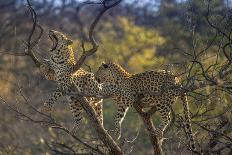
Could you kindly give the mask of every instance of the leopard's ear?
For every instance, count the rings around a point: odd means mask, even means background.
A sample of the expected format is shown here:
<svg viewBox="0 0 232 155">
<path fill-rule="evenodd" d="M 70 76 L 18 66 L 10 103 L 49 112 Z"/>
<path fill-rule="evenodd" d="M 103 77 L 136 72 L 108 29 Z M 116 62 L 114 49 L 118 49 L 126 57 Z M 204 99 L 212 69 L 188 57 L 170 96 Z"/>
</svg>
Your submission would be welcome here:
<svg viewBox="0 0 232 155">
<path fill-rule="evenodd" d="M 108 65 L 104 62 L 102 62 L 102 65 L 104 68 L 108 68 Z"/>
<path fill-rule="evenodd" d="M 66 41 L 67 45 L 72 45 L 73 43 L 74 42 L 70 39 L 67 39 Z"/>
</svg>

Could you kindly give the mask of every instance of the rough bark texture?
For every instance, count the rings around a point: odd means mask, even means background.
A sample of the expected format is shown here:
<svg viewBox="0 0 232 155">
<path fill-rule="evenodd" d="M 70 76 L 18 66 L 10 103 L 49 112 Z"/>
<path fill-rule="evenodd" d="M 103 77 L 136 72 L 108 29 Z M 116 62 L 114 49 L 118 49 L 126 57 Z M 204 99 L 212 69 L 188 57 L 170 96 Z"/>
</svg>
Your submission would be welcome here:
<svg viewBox="0 0 232 155">
<path fill-rule="evenodd" d="M 145 127 L 148 133 L 151 143 L 153 147 L 154 155 L 163 155 L 162 147 L 157 138 L 155 132 L 155 128 L 153 123 L 152 120 L 151 116 L 156 112 L 156 108 L 154 107 L 149 110 L 150 111 L 144 112 L 143 110 L 139 104 L 139 101 L 137 102 L 133 105 L 136 110 L 142 119 Z"/>
<path fill-rule="evenodd" d="M 109 148 L 111 149 L 110 152 L 110 154 L 115 155 L 123 155 L 123 153 L 119 146 L 116 143 L 113 139 L 107 132 L 103 127 L 100 122 L 97 118 L 97 115 L 95 111 L 91 105 L 90 105 L 88 101 L 85 97 L 79 96 L 78 95 L 74 97 L 78 100 L 79 100 L 81 105 L 85 111 L 88 117 L 93 125 L 93 127 L 98 135 L 98 136 L 103 143 Z"/>
</svg>

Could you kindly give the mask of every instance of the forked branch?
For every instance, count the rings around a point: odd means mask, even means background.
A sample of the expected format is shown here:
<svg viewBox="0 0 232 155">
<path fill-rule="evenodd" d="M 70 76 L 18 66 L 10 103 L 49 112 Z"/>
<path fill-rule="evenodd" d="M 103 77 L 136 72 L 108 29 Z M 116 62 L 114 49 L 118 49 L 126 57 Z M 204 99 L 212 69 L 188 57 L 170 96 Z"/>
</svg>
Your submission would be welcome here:
<svg viewBox="0 0 232 155">
<path fill-rule="evenodd" d="M 39 60 L 35 55 L 33 49 L 38 43 L 43 33 L 43 29 L 38 23 L 37 19 L 37 15 L 31 4 L 29 0 L 27 0 L 27 2 L 30 13 L 33 23 L 31 31 L 29 35 L 26 43 L 27 47 L 26 52 L 25 50 L 25 55 L 27 55 L 31 57 L 37 67 L 40 67 L 41 63 L 42 64 Z M 32 38 L 35 32 L 35 31 L 37 27 L 40 31 L 39 34 L 33 42 L 32 39 Z"/>
<path fill-rule="evenodd" d="M 98 49 L 98 45 L 94 38 L 93 34 L 96 26 L 103 15 L 106 11 L 113 7 L 117 6 L 121 1 L 122 0 L 118 0 L 112 4 L 108 5 L 106 4 L 110 1 L 105 0 L 101 3 L 103 6 L 103 8 L 98 14 L 94 20 L 90 27 L 88 36 L 89 36 L 90 43 L 92 44 L 92 48 L 86 51 L 84 47 L 84 43 L 82 47 L 83 49 L 83 53 L 82 55 L 73 68 L 72 72 L 73 71 L 74 72 L 79 69 L 87 58 L 95 53 Z"/>
<path fill-rule="evenodd" d="M 38 24 L 37 19 L 37 15 L 34 9 L 33 9 L 31 4 L 29 0 L 27 0 L 27 3 L 32 20 L 33 21 L 32 28 L 28 37 L 26 41 L 24 41 L 24 43 L 26 46 L 26 48 L 24 52 L 14 53 L 16 52 L 0 52 L 0 53 L 5 54 L 17 56 L 27 56 L 31 57 L 36 66 L 36 67 L 40 67 L 42 64 L 38 58 L 36 56 L 33 50 L 34 47 L 38 44 L 40 39 L 42 36 L 43 32 L 43 28 Z M 40 29 L 39 30 L 39 33 L 35 40 L 33 42 L 32 39 L 35 32 L 36 28 Z"/>
<path fill-rule="evenodd" d="M 154 125 L 151 118 L 154 113 L 156 112 L 156 108 L 155 107 L 151 108 L 148 112 L 144 112 L 140 105 L 140 100 L 138 100 L 133 106 L 136 110 L 142 119 L 142 120 L 147 131 L 153 148 L 154 154 L 155 155 L 162 155 L 163 153 L 161 145 L 161 141 L 160 143 L 156 136 L 155 129 Z"/>
<path fill-rule="evenodd" d="M 123 153 L 121 149 L 113 139 L 101 125 L 100 121 L 97 119 L 97 115 L 95 111 L 91 105 L 89 103 L 85 97 L 81 96 L 76 96 L 77 101 L 78 100 L 85 111 L 88 117 L 93 125 L 94 128 L 99 138 L 104 144 L 108 148 L 110 149 L 110 154 L 115 155 L 122 155 Z"/>
</svg>

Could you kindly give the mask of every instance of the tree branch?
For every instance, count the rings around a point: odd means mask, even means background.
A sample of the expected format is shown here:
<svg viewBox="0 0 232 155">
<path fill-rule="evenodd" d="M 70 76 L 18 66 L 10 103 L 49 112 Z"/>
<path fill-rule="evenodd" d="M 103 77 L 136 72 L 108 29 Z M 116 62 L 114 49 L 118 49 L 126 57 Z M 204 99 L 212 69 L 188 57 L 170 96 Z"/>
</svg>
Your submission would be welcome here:
<svg viewBox="0 0 232 155">
<path fill-rule="evenodd" d="M 37 15 L 30 2 L 30 0 L 27 0 L 27 2 L 31 16 L 33 23 L 31 31 L 28 37 L 26 45 L 27 45 L 27 50 L 25 51 L 25 55 L 26 55 L 30 56 L 37 67 L 40 67 L 41 63 L 42 64 L 39 60 L 35 55 L 33 51 L 33 47 L 35 47 L 38 43 L 40 39 L 41 38 L 43 33 L 43 29 L 38 23 L 37 19 Z M 32 42 L 32 38 L 34 33 L 36 29 L 36 27 L 39 28 L 40 31 L 39 34 L 36 39 Z"/>
<path fill-rule="evenodd" d="M 103 127 L 100 122 L 97 118 L 97 115 L 95 111 L 91 105 L 89 103 L 85 97 L 78 95 L 77 96 L 76 94 L 75 99 L 79 100 L 79 101 L 81 105 L 85 111 L 88 117 L 93 125 L 93 126 L 101 141 L 110 149 L 110 153 L 114 155 L 122 155 L 123 153 L 119 146 L 116 143 L 113 139 L 107 132 Z"/>
<path fill-rule="evenodd" d="M 154 125 L 151 118 L 152 114 L 154 114 L 156 111 L 156 107 L 152 107 L 148 112 L 144 112 L 140 106 L 139 105 L 139 99 L 137 102 L 133 104 L 133 106 L 136 110 L 142 119 L 145 127 L 149 135 L 150 140 L 153 147 L 154 155 L 162 155 L 163 153 L 162 149 L 161 142 L 160 143 L 156 136 L 155 129 Z"/>
<path fill-rule="evenodd" d="M 93 34 L 94 32 L 94 30 L 99 21 L 105 12 L 111 8 L 117 6 L 121 1 L 122 0 L 118 0 L 114 3 L 107 6 L 107 4 L 106 6 L 107 0 L 103 1 L 102 3 L 104 7 L 98 14 L 91 25 L 89 31 L 89 39 L 92 45 L 92 48 L 91 49 L 86 51 L 87 50 L 83 50 L 83 54 L 82 55 L 73 68 L 72 72 L 73 71 L 74 72 L 79 69 L 87 58 L 95 53 L 98 49 L 98 45 L 94 38 Z M 84 48 L 84 45 L 83 46 Z"/>
</svg>

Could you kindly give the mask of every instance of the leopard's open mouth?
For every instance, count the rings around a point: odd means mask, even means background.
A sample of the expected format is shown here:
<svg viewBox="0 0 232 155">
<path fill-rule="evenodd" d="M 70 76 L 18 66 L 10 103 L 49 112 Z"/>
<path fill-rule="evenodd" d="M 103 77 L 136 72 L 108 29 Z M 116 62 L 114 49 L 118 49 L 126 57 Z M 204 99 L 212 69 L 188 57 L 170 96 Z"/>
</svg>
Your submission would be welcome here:
<svg viewBox="0 0 232 155">
<path fill-rule="evenodd" d="M 49 38 L 50 38 L 52 42 L 52 46 L 50 50 L 52 51 L 55 50 L 58 44 L 58 39 L 54 33 L 52 32 L 54 31 L 49 31 Z"/>
</svg>

